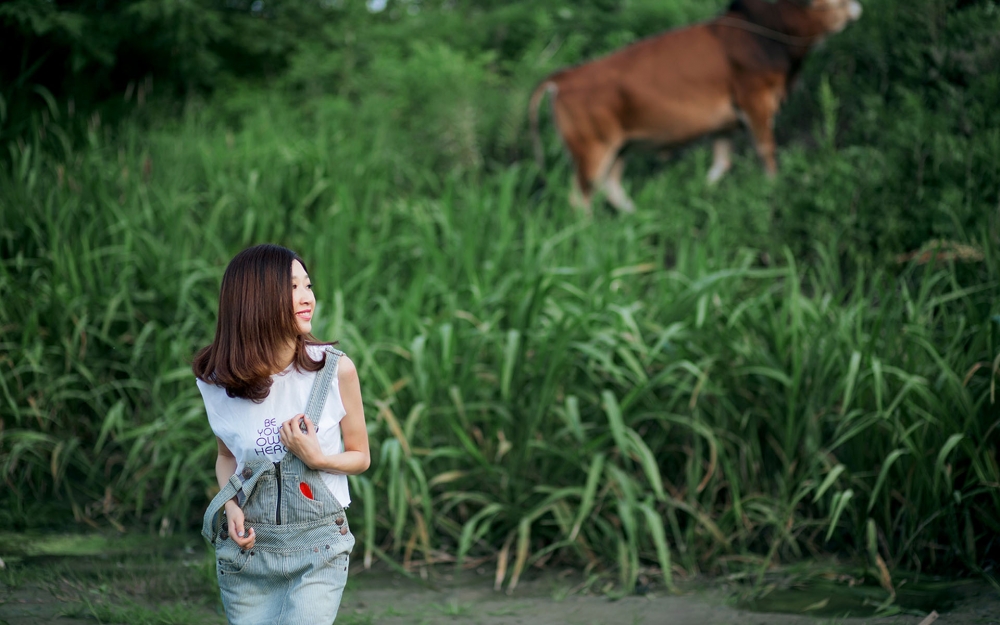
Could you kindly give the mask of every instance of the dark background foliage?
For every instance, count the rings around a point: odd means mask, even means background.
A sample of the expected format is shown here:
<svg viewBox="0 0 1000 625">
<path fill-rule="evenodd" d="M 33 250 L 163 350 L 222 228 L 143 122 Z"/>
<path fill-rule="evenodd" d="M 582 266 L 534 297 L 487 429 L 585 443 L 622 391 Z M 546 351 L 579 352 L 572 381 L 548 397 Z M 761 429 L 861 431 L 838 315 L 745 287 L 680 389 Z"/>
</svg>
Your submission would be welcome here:
<svg viewBox="0 0 1000 625">
<path fill-rule="evenodd" d="M 58 102 L 71 102 L 70 110 L 85 118 L 98 110 L 107 123 L 135 111 L 135 104 L 154 97 L 159 108 L 174 109 L 195 97 L 218 94 L 235 125 L 254 104 L 256 89 L 275 91 L 306 109 L 320 96 L 340 96 L 367 125 L 390 117 L 398 170 L 414 158 L 429 159 L 438 171 L 501 167 L 526 156 L 521 101 L 503 96 L 513 88 L 518 95 L 558 63 L 576 62 L 614 49 L 630 41 L 710 16 L 721 3 L 655 2 L 651 0 L 610 0 L 569 4 L 552 0 L 536 2 L 388 2 L 380 12 L 371 12 L 364 3 L 341 0 L 62 2 L 15 0 L 0 5 L 0 144 L 31 132 L 33 120 L 58 115 Z M 994 174 L 1000 97 L 1000 35 L 997 30 L 997 5 L 990 1 L 920 0 L 911 3 L 869 2 L 862 22 L 818 49 L 806 74 L 780 117 L 779 141 L 850 147 L 869 175 L 857 191 L 851 244 L 875 254 L 911 249 L 932 238 L 972 232 L 996 221 L 997 178 Z M 791 237 L 821 223 L 834 228 L 841 218 L 822 205 L 789 206 L 781 223 Z M 648 161 L 632 165 L 635 172 L 653 176 L 662 163 Z M 472 110 L 463 135 L 459 107 L 464 104 Z"/>
</svg>

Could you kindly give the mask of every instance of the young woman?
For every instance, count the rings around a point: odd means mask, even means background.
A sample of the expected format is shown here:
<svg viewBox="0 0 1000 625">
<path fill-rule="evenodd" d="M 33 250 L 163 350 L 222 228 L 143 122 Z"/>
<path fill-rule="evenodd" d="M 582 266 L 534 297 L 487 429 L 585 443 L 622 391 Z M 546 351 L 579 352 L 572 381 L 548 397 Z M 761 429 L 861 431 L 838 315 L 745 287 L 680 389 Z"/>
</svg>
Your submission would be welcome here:
<svg viewBox="0 0 1000 625">
<path fill-rule="evenodd" d="M 350 503 L 347 475 L 362 474 L 370 464 L 370 453 L 357 370 L 348 357 L 312 336 L 310 323 L 316 303 L 304 262 L 290 250 L 276 245 L 256 245 L 236 255 L 226 268 L 222 282 L 215 340 L 195 355 L 193 369 L 218 446 L 215 472 L 221 490 L 206 512 L 203 533 L 216 547 L 217 575 L 227 618 L 232 625 L 333 623 L 347 579 L 349 555 L 354 543 L 344 510 Z"/>
</svg>

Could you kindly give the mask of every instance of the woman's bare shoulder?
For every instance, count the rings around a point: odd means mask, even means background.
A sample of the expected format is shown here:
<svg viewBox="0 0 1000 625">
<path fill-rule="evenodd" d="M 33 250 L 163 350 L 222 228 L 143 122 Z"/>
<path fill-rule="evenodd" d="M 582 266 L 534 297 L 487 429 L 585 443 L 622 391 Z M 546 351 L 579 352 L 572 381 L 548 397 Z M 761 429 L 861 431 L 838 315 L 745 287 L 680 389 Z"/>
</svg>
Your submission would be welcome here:
<svg viewBox="0 0 1000 625">
<path fill-rule="evenodd" d="M 342 383 L 358 379 L 358 375 L 356 367 L 353 361 L 345 354 L 340 356 L 338 363 L 338 380 Z"/>
</svg>

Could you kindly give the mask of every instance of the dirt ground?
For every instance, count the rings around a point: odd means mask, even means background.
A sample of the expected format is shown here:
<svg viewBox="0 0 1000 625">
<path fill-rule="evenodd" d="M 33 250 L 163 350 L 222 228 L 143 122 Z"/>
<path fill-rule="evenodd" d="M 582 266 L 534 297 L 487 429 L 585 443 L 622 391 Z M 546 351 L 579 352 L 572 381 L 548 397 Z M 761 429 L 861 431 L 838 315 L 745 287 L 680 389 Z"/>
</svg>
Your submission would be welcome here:
<svg viewBox="0 0 1000 625">
<path fill-rule="evenodd" d="M 612 600 L 604 596 L 570 594 L 571 582 L 548 573 L 519 587 L 512 596 L 494 591 L 488 574 L 481 581 L 443 582 L 435 593 L 399 576 L 380 576 L 378 580 L 366 581 L 362 573 L 355 576 L 355 584 L 345 596 L 338 622 L 357 623 L 441 625 L 462 623 L 472 625 L 590 625 L 594 624 L 699 625 L 858 625 L 873 623 L 888 625 L 918 625 L 926 615 L 899 615 L 881 618 L 841 618 L 834 616 L 816 617 L 800 614 L 761 613 L 738 609 L 731 590 L 713 585 L 675 595 L 655 593 Z M 934 625 L 1000 625 L 1000 596 L 991 588 L 979 584 L 962 589 L 962 596 L 952 610 L 941 614 Z"/>
<path fill-rule="evenodd" d="M 454 577 L 451 567 L 434 570 L 426 583 L 380 567 L 367 572 L 354 565 L 337 625 L 512 625 L 521 624 L 818 625 L 878 623 L 888 625 L 919 625 L 927 611 L 876 618 L 847 618 L 830 611 L 824 600 L 812 604 L 806 613 L 784 614 L 749 611 L 738 606 L 736 588 L 717 580 L 683 581 L 679 595 L 653 591 L 612 600 L 570 570 L 540 572 L 522 582 L 513 594 L 493 591 L 492 570 L 486 567 Z M 225 623 L 213 583 L 214 569 L 212 556 L 196 538 L 181 538 L 151 546 L 147 539 L 134 540 L 110 537 L 33 537 L 0 535 L 0 556 L 6 563 L 0 570 L 0 625 L 79 625 L 99 623 L 156 624 Z M 935 625 L 1000 625 L 1000 594 L 983 582 L 955 585 Z"/>
</svg>

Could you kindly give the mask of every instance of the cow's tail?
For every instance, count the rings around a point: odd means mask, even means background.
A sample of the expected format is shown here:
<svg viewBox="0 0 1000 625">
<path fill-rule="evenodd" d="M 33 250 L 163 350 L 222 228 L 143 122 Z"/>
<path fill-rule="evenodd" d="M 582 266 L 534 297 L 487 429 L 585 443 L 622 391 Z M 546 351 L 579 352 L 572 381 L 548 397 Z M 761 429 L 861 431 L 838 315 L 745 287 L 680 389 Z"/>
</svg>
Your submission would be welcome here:
<svg viewBox="0 0 1000 625">
<path fill-rule="evenodd" d="M 531 96 L 529 103 L 529 116 L 534 154 L 536 162 L 541 171 L 544 167 L 544 152 L 541 140 L 539 126 L 539 109 L 541 101 L 547 93 L 555 93 L 557 90 L 557 84 L 550 79 L 546 79 L 536 87 Z"/>
</svg>

